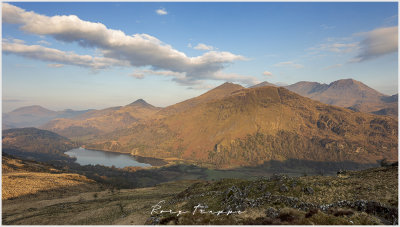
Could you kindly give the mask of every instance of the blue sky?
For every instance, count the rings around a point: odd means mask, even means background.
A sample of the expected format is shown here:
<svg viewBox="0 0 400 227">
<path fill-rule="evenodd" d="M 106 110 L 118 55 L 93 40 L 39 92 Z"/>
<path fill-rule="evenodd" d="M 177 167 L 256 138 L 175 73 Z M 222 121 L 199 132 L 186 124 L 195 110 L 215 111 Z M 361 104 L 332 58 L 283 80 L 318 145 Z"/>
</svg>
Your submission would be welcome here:
<svg viewBox="0 0 400 227">
<path fill-rule="evenodd" d="M 76 109 L 103 108 L 127 104 L 141 98 L 156 106 L 167 106 L 198 95 L 226 81 L 248 86 L 264 81 L 290 84 L 300 81 L 314 81 L 324 83 L 346 78 L 354 78 L 385 94 L 391 95 L 397 93 L 398 78 L 397 41 L 398 12 L 396 2 L 376 3 L 275 3 L 271 2 L 249 3 L 143 3 L 69 3 L 50 2 L 31 3 L 3 3 L 3 53 L 2 57 L 3 113 L 18 107 L 37 104 L 55 110 L 70 108 Z"/>
</svg>

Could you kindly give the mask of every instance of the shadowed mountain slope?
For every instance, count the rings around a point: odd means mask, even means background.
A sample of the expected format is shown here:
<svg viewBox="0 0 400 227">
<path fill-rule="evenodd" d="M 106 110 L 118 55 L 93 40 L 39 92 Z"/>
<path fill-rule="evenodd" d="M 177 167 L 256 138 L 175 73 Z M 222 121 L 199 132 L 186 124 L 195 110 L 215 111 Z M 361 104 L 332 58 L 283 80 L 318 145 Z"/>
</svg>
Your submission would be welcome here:
<svg viewBox="0 0 400 227">
<path fill-rule="evenodd" d="M 65 155 L 64 152 L 77 147 L 78 145 L 67 138 L 61 136 L 55 133 L 50 131 L 33 128 L 17 128 L 15 129 L 8 129 L 2 131 L 2 152 L 12 155 L 29 159 L 44 161 L 65 160 L 70 160 L 69 156 Z"/>
</svg>

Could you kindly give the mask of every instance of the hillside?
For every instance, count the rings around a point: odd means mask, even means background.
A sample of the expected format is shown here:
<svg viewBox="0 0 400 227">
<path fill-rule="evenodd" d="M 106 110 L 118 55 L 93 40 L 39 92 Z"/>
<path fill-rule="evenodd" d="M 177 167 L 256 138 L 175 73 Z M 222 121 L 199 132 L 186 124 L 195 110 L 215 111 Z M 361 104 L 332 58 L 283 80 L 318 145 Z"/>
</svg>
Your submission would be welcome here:
<svg viewBox="0 0 400 227">
<path fill-rule="evenodd" d="M 373 113 L 378 111 L 382 116 L 385 113 L 392 116 L 397 116 L 397 102 L 396 95 L 392 96 L 388 96 L 381 93 L 356 80 L 350 79 L 344 79 L 342 80 L 335 81 L 329 84 L 322 84 L 315 82 L 307 82 L 303 81 L 284 87 L 289 90 L 306 97 L 328 104 L 343 107 L 351 108 L 352 110 Z M 382 109 L 390 109 L 390 111 L 385 111 Z"/>
<path fill-rule="evenodd" d="M 55 119 L 44 125 L 41 128 L 55 132 L 59 134 L 70 138 L 79 139 L 83 138 L 86 139 L 106 133 L 108 133 L 118 129 L 128 127 L 133 124 L 145 119 L 150 118 L 161 109 L 153 106 L 141 99 L 140 99 L 128 105 L 119 107 L 113 107 L 101 110 L 93 110 L 81 115 L 68 119 Z"/>
<path fill-rule="evenodd" d="M 398 166 L 390 166 L 360 171 L 343 171 L 336 176 L 319 176 L 291 177 L 284 175 L 275 175 L 269 178 L 263 177 L 256 180 L 227 179 L 216 181 L 201 182 L 194 184 L 171 199 L 158 203 L 151 217 L 147 219 L 146 224 L 198 225 L 324 225 L 396 225 L 398 221 Z M 161 210 L 175 212 L 182 211 L 180 215 L 167 212 L 161 213 Z M 230 210 L 233 213 L 227 214 Z"/>
<path fill-rule="evenodd" d="M 77 147 L 77 144 L 73 142 L 67 138 L 61 136 L 53 132 L 48 131 L 35 128 L 20 128 L 16 129 L 8 129 L 2 131 L 2 152 L 13 155 L 26 158 L 30 157 L 31 158 L 44 161 L 58 159 L 69 159 L 68 155 L 64 155 L 64 152 Z"/>
<path fill-rule="evenodd" d="M 8 155 L 2 155 L 2 200 L 14 199 L 18 197 L 37 197 L 43 195 L 48 195 L 45 197 L 50 198 L 52 194 L 64 194 L 68 191 L 80 192 L 91 191 L 99 188 L 100 185 L 96 184 L 95 181 L 89 179 L 84 176 L 76 174 L 66 173 L 54 168 L 53 166 L 33 161 L 22 160 Z"/>
<path fill-rule="evenodd" d="M 358 225 L 369 224 L 397 224 L 398 208 L 397 166 L 390 166 L 358 171 L 343 171 L 334 176 L 312 176 L 292 177 L 285 175 L 275 175 L 253 179 L 224 179 L 215 181 L 195 180 L 189 180 L 164 183 L 151 187 L 136 189 L 117 189 L 113 188 L 105 189 L 89 183 L 92 187 L 86 191 L 80 191 L 78 187 L 63 188 L 64 192 L 54 190 L 2 201 L 2 224 L 15 225 L 127 225 L 160 224 L 212 225 L 221 224 L 228 225 L 245 224 L 249 225 L 284 224 L 310 225 L 315 224 L 345 225 L 352 224 Z M 234 213 L 229 215 L 201 214 L 200 209 L 217 212 L 221 211 L 243 211 L 242 215 Z M 191 213 L 178 215 L 165 212 L 161 215 L 159 210 L 188 211 Z M 208 208 L 198 208 L 193 216 L 194 207 L 200 205 Z M 160 204 L 160 209 L 155 205 Z M 46 197 L 42 196 L 47 193 Z"/>
<path fill-rule="evenodd" d="M 320 103 L 293 93 L 284 88 L 272 87 L 259 87 L 261 88 L 241 89 L 217 99 L 200 102 L 190 108 L 175 108 L 175 112 L 169 112 L 162 118 L 146 121 L 128 128 L 122 129 L 105 135 L 93 143 L 85 145 L 89 148 L 99 149 L 130 153 L 143 156 L 181 159 L 203 164 L 207 163 L 220 168 L 250 165 L 259 165 L 266 161 L 294 159 L 320 161 L 353 161 L 361 163 L 374 163 L 382 158 L 397 159 L 397 120 L 389 117 L 377 116 L 349 110 Z"/>
<path fill-rule="evenodd" d="M 61 111 L 53 111 L 42 107 L 37 105 L 32 106 L 28 106 L 19 108 L 12 111 L 8 113 L 4 113 L 2 120 L 3 125 L 3 129 L 14 128 L 33 127 L 37 127 L 57 118 L 71 118 L 84 113 L 88 112 L 89 110 L 76 111 L 74 110 L 68 109 Z"/>
<path fill-rule="evenodd" d="M 214 100 L 218 100 L 227 97 L 231 95 L 235 92 L 245 88 L 240 85 L 235 84 L 227 82 L 197 97 L 189 99 L 174 105 L 169 106 L 165 108 L 159 112 L 159 115 L 165 116 L 172 115 L 176 113 L 184 111 L 194 107 L 200 104 L 209 102 Z"/>
</svg>

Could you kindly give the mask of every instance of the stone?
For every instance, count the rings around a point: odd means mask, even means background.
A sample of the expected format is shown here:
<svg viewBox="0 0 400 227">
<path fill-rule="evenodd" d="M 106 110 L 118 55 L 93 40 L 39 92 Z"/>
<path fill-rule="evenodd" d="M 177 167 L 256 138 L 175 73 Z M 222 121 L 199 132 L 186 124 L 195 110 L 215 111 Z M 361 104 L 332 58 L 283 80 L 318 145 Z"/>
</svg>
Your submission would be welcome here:
<svg viewBox="0 0 400 227">
<path fill-rule="evenodd" d="M 281 193 L 282 192 L 288 192 L 289 190 L 287 186 L 283 184 L 284 185 L 281 185 L 279 189 Z"/>
<path fill-rule="evenodd" d="M 279 211 L 278 211 L 272 207 L 268 207 L 270 208 L 266 209 L 265 213 L 267 217 L 274 218 L 275 218 L 279 215 Z"/>
<path fill-rule="evenodd" d="M 307 187 L 303 188 L 303 191 L 307 194 L 311 195 L 314 194 L 314 189 L 311 187 Z"/>
</svg>

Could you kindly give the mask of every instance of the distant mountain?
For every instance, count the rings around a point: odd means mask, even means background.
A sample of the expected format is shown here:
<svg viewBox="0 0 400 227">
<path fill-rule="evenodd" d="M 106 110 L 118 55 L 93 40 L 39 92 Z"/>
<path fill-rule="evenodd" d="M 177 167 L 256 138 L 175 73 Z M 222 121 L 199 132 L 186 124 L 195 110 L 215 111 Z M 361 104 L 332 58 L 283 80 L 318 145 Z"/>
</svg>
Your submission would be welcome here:
<svg viewBox="0 0 400 227">
<path fill-rule="evenodd" d="M 154 106 L 148 103 L 144 100 L 143 99 L 139 99 L 127 105 L 128 106 L 137 106 L 145 108 L 155 108 Z"/>
<path fill-rule="evenodd" d="M 373 163 L 382 158 L 397 159 L 397 119 L 358 112 L 325 104 L 305 98 L 286 89 L 270 86 L 247 89 L 237 85 L 229 84 L 224 84 L 200 96 L 166 108 L 154 115 L 154 117 L 103 135 L 86 144 L 87 148 L 98 149 L 129 153 L 144 156 L 185 160 L 191 162 L 214 165 L 219 168 L 227 168 L 244 165 L 258 165 L 270 160 L 283 160 L 292 159 L 322 161 L 352 161 L 360 163 Z M 217 95 L 213 99 L 212 94 Z"/>
<path fill-rule="evenodd" d="M 254 88 L 268 86 L 273 86 L 278 87 L 278 86 L 272 83 L 270 83 L 266 81 L 265 81 L 263 82 L 262 82 L 253 86 L 249 87 L 252 88 Z"/>
<path fill-rule="evenodd" d="M 19 108 L 12 111 L 8 113 L 4 113 L 2 119 L 3 125 L 3 129 L 12 128 L 35 127 L 37 127 L 46 123 L 51 120 L 58 118 L 71 118 L 84 113 L 88 112 L 89 110 L 76 111 L 74 110 L 68 109 L 61 111 L 53 111 L 42 107 L 37 105 L 29 106 Z"/>
<path fill-rule="evenodd" d="M 55 119 L 41 126 L 41 128 L 52 131 L 64 136 L 77 139 L 83 137 L 88 138 L 111 132 L 115 130 L 128 127 L 133 124 L 145 119 L 151 118 L 156 112 L 158 112 L 161 108 L 150 105 L 142 99 L 139 99 L 132 103 L 125 106 L 113 107 L 101 110 L 93 110 L 77 116 L 67 119 Z"/>
<path fill-rule="evenodd" d="M 394 111 L 386 112 L 390 115 L 397 115 L 397 96 L 387 96 L 371 88 L 359 81 L 351 79 L 344 79 L 342 80 L 335 81 L 329 84 L 322 84 L 315 82 L 309 82 L 303 81 L 284 87 L 289 90 L 306 97 L 328 104 L 342 107 L 346 107 L 356 111 L 368 112 L 373 113 L 380 110 L 389 108 Z"/>
<path fill-rule="evenodd" d="M 389 103 L 398 102 L 398 94 L 394 94 L 396 95 L 389 96 L 385 96 L 381 97 L 381 100 L 384 102 Z"/>
<path fill-rule="evenodd" d="M 280 82 L 274 83 L 270 83 L 266 81 L 262 82 L 258 84 L 254 85 L 248 88 L 253 88 L 267 86 L 284 87 L 289 85 L 286 83 Z"/>
</svg>

